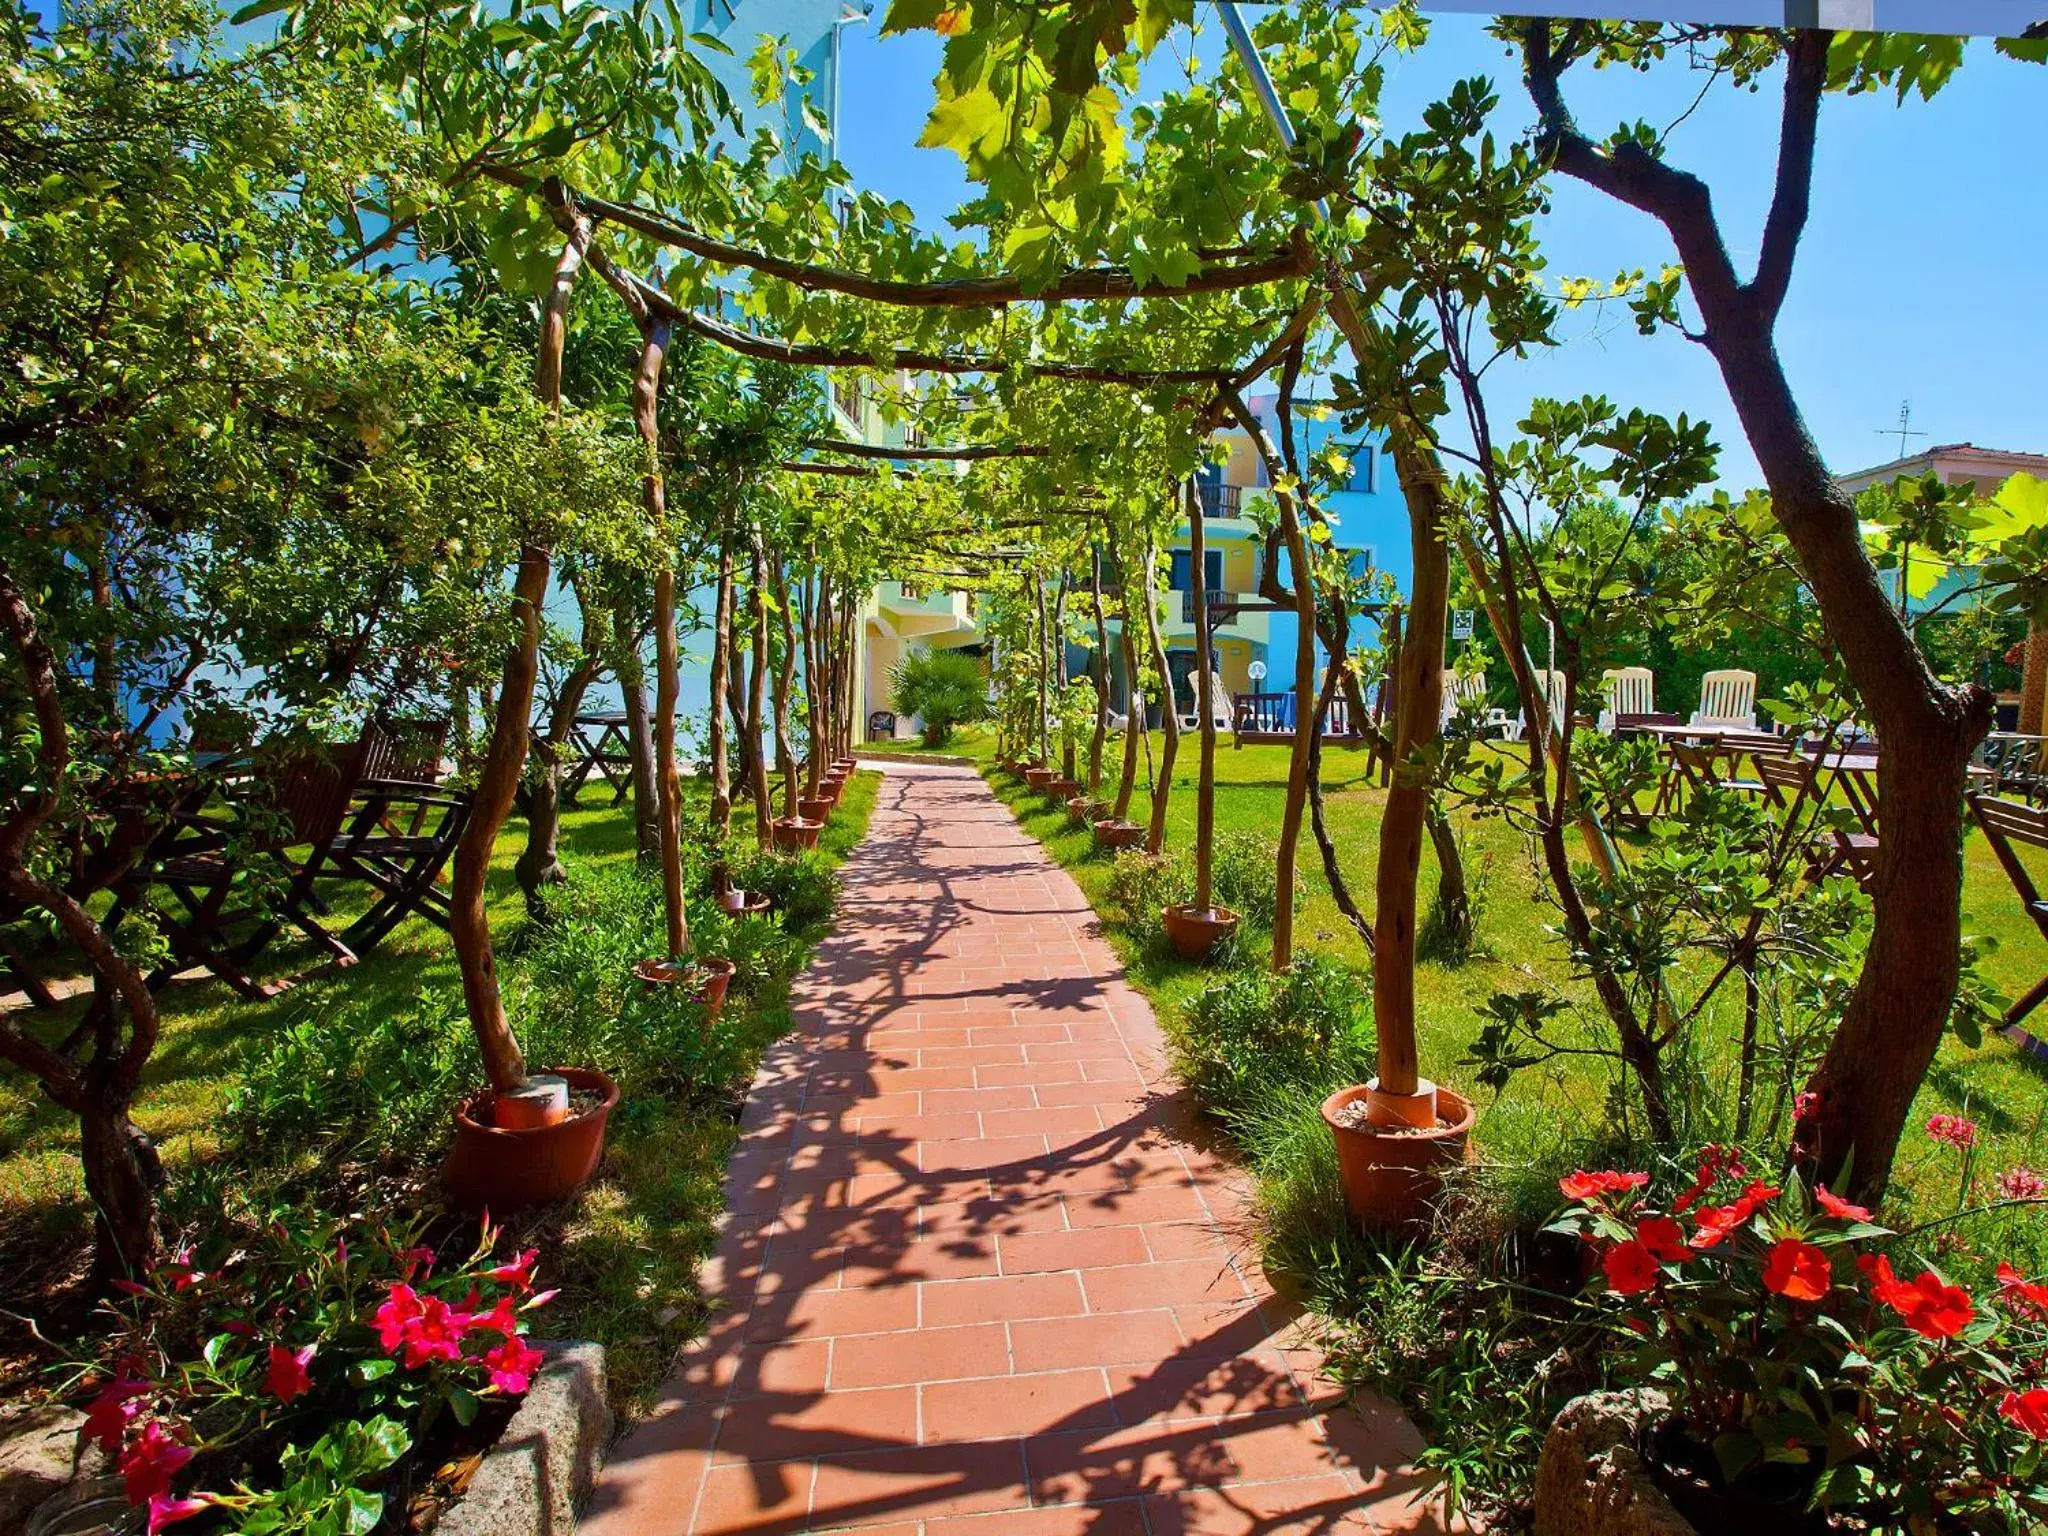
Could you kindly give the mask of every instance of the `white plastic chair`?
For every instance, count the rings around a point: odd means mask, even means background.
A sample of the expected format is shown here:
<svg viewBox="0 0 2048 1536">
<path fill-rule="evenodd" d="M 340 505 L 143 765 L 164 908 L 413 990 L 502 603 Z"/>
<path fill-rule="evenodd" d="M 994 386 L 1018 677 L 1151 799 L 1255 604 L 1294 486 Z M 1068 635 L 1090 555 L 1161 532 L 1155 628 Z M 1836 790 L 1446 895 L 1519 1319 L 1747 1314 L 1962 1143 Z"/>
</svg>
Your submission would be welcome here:
<svg viewBox="0 0 2048 1536">
<path fill-rule="evenodd" d="M 1562 670 L 1539 670 L 1536 674 L 1542 688 L 1548 716 L 1553 732 L 1559 727 L 1565 707 L 1566 691 L 1566 678 Z M 1526 737 L 1528 725 L 1525 715 L 1519 714 L 1503 723 L 1503 738 L 1511 742 L 1522 742 Z"/>
<path fill-rule="evenodd" d="M 1607 669 L 1601 676 L 1605 705 L 1597 721 L 1597 728 L 1603 733 L 1612 733 L 1617 716 L 1644 715 L 1655 713 L 1653 672 L 1647 667 Z"/>
<path fill-rule="evenodd" d="M 1757 729 L 1755 713 L 1756 675 L 1751 671 L 1731 669 L 1705 673 L 1702 678 L 1700 705 L 1691 718 L 1690 725 L 1753 731 Z"/>
<path fill-rule="evenodd" d="M 1450 672 L 1445 675 L 1440 730 L 1447 730 L 1454 720 L 1475 714 L 1479 731 L 1506 730 L 1512 726 L 1512 720 L 1500 709 L 1483 707 L 1488 692 L 1484 670 L 1469 672 Z"/>
</svg>

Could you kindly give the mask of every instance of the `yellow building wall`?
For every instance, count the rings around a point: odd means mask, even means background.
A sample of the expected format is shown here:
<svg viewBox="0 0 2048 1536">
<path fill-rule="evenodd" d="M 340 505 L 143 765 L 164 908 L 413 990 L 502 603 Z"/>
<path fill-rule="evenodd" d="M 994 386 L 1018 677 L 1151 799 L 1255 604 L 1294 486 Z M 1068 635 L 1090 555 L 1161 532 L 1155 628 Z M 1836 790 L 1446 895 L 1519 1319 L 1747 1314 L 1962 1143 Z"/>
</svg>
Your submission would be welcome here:
<svg viewBox="0 0 2048 1536">
<path fill-rule="evenodd" d="M 1224 546 L 1224 583 L 1226 590 L 1233 592 L 1248 592 L 1253 590 L 1254 580 L 1253 550 L 1251 544 L 1234 542 Z"/>
</svg>

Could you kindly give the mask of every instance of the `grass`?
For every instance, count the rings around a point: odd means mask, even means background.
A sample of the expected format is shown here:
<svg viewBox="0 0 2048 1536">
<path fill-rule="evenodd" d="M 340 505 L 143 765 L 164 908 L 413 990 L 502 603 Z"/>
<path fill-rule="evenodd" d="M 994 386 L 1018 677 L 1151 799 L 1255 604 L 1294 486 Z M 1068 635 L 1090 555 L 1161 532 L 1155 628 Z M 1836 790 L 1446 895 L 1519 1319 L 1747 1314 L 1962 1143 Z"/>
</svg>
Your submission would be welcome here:
<svg viewBox="0 0 2048 1536">
<path fill-rule="evenodd" d="M 1562 942 L 1548 930 L 1556 911 L 1540 898 L 1540 878 L 1525 837 L 1499 819 L 1457 815 L 1468 875 L 1486 889 L 1475 956 L 1456 967 L 1424 960 L 1417 967 L 1418 1029 L 1425 1074 L 1471 1096 L 1480 1109 L 1477 1138 L 1488 1157 L 1508 1164 L 1551 1163 L 1571 1155 L 1606 1118 L 1612 1072 L 1605 1063 L 1567 1057 L 1521 1073 L 1498 1095 L 1479 1086 L 1462 1063 L 1480 1027 L 1479 1009 L 1493 992 L 1549 985 L 1590 1006 L 1591 989 L 1567 977 Z M 1974 1049 L 1949 1036 L 1923 1085 L 1898 1157 L 1892 1202 L 1895 1217 L 1922 1220 L 1955 1210 L 1959 1172 L 1956 1154 L 1924 1135 L 1925 1120 L 1937 1113 L 1964 1114 L 1978 1123 L 1977 1192 L 2006 1168 L 2048 1160 L 2048 1068 L 1995 1035 Z M 2004 993 L 2018 995 L 2048 969 L 2048 950 L 1981 836 L 1973 830 L 1965 846 L 1965 931 L 1988 942 L 1982 970 Z M 1321 768 L 1327 822 L 1352 894 L 1370 914 L 1383 790 L 1366 776 L 1363 753 L 1328 747 Z M 985 765 L 997 793 L 1104 910 L 1111 865 L 1058 806 L 993 768 L 990 732 L 963 732 L 955 745 Z M 1271 840 L 1279 823 L 1288 767 L 1285 745 L 1228 746 L 1217 748 L 1215 812 L 1218 834 L 1243 830 Z M 1366 968 L 1370 957 L 1330 895 L 1316 848 L 1305 827 L 1299 857 L 1304 899 L 1296 909 L 1296 943 Z M 1111 926 L 1133 978 L 1169 1022 L 1214 973 L 1179 961 L 1161 943 L 1140 943 Z M 1183 742 L 1168 811 L 1168 847 L 1190 847 L 1194 838 L 1196 747 Z M 1718 1015 L 1708 1021 L 1704 1059 L 1710 1064 L 1733 1057 L 1734 1022 Z M 1425 905 L 1437 877 L 1434 856 L 1425 845 L 1420 880 Z M 2048 1232 L 2035 1230 L 2028 1246 L 2048 1258 Z M 1145 820 L 1143 763 L 1132 816 Z"/>
<path fill-rule="evenodd" d="M 518 1219 L 511 1238 L 545 1237 L 545 1283 L 562 1288 L 542 1331 L 605 1343 L 614 1405 L 629 1415 L 647 1412 L 677 1350 L 700 1326 L 706 1309 L 695 1275 L 722 1207 L 722 1175 L 736 1132 L 731 1111 L 761 1050 L 790 1027 L 785 988 L 727 1015 L 742 1045 L 742 1076 L 684 1099 L 628 1101 L 614 1111 L 601 1176 L 574 1201 Z M 377 952 L 349 970 L 315 974 L 276 999 L 245 1003 L 217 981 L 175 984 L 162 997 L 162 1037 L 138 1096 L 134 1118 L 159 1142 L 168 1174 L 167 1219 L 205 1220 L 213 1202 L 266 1197 L 223 1153 L 225 1112 L 249 1047 L 301 1020 L 376 1017 L 431 993 L 460 991 L 446 935 L 416 918 L 398 928 Z M 0 1283 L 0 1307 L 47 1318 L 51 1297 L 70 1286 L 82 1268 L 89 1228 L 71 1116 L 43 1100 L 23 1075 L 0 1075 L 0 1255 L 9 1277 Z M 564 817 L 560 850 L 566 865 L 589 867 L 624 864 L 635 857 L 630 807 L 571 809 Z M 525 913 L 510 867 L 524 844 L 524 821 L 513 821 L 498 839 L 488 900 L 507 979 L 507 996 L 515 999 Z M 821 851 L 836 865 L 860 841 L 875 799 L 876 776 L 855 775 L 820 840 Z M 431 1195 L 431 1168 L 390 1189 L 400 1200 Z M 38 1027 L 61 1032 L 76 1004 Z"/>
</svg>

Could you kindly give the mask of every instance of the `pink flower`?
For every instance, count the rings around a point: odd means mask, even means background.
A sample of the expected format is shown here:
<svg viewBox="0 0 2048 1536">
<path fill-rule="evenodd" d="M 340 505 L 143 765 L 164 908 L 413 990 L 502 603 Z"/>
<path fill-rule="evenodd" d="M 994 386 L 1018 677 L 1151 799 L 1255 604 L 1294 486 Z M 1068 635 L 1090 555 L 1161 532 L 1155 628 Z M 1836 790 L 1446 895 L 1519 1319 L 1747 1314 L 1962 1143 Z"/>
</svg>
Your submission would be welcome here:
<svg viewBox="0 0 2048 1536">
<path fill-rule="evenodd" d="M 199 1514 L 213 1507 L 213 1499 L 204 1495 L 179 1499 L 166 1494 L 157 1494 L 148 1500 L 148 1536 L 155 1536 L 166 1526 Z"/>
<path fill-rule="evenodd" d="M 193 1456 L 192 1450 L 173 1439 L 158 1421 L 151 1420 L 120 1456 L 117 1465 L 123 1477 L 126 1495 L 131 1504 L 145 1504 L 160 1495 L 168 1495 L 172 1478 Z"/>
<path fill-rule="evenodd" d="M 489 1374 L 490 1384 L 508 1395 L 521 1395 L 529 1389 L 532 1376 L 543 1362 L 545 1356 L 516 1337 L 507 1337 L 504 1342 L 483 1356 L 482 1361 Z"/>
<path fill-rule="evenodd" d="M 1762 1274 L 1763 1283 L 1767 1289 L 1795 1301 L 1816 1301 L 1825 1297 L 1832 1285 L 1831 1267 L 1825 1252 L 1817 1246 L 1799 1239 L 1787 1237 L 1776 1242 L 1768 1253 Z"/>
<path fill-rule="evenodd" d="M 97 1443 L 109 1456 L 118 1452 L 128 1424 L 137 1415 L 141 1406 L 135 1399 L 151 1391 L 151 1383 L 141 1379 L 117 1376 L 100 1390 L 86 1410 L 86 1419 L 80 1433 L 85 1441 Z"/>
<path fill-rule="evenodd" d="M 311 1382 L 307 1368 L 318 1347 L 310 1344 L 295 1352 L 279 1344 L 269 1346 L 266 1387 L 279 1401 L 288 1404 L 311 1389 Z"/>
<path fill-rule="evenodd" d="M 404 1279 L 409 1282 L 418 1274 L 423 1278 L 431 1272 L 436 1256 L 432 1247 L 416 1246 L 399 1255 Z"/>
<path fill-rule="evenodd" d="M 2024 1165 L 2017 1165 L 1999 1176 L 1997 1187 L 2002 1198 L 2015 1201 L 2038 1199 L 2048 1186 L 2039 1173 Z"/>
<path fill-rule="evenodd" d="M 180 1293 L 193 1287 L 206 1277 L 192 1266 L 190 1246 L 178 1250 L 170 1262 L 158 1267 L 158 1275 L 169 1280 L 172 1290 Z"/>
<path fill-rule="evenodd" d="M 514 1261 L 496 1266 L 486 1272 L 487 1277 L 498 1282 L 513 1285 L 524 1291 L 530 1287 L 539 1255 L 538 1248 L 530 1248 L 521 1252 Z"/>
<path fill-rule="evenodd" d="M 438 1297 L 426 1297 L 422 1304 L 420 1314 L 407 1325 L 404 1336 L 404 1363 L 408 1369 L 416 1369 L 432 1360 L 456 1360 L 461 1358 L 461 1341 L 470 1324 L 470 1314 L 456 1310 Z"/>
<path fill-rule="evenodd" d="M 1832 1218 L 1869 1223 L 1873 1218 L 1870 1210 L 1842 1199 L 1831 1192 L 1824 1186 L 1817 1186 L 1814 1192 L 1816 1201 L 1823 1212 Z"/>
<path fill-rule="evenodd" d="M 420 1299 L 411 1286 L 402 1282 L 389 1285 L 386 1301 L 375 1311 L 374 1320 L 380 1346 L 386 1354 L 396 1354 L 411 1327 L 421 1314 Z"/>
<path fill-rule="evenodd" d="M 1960 1150 L 1970 1149 L 1976 1145 L 1978 1128 L 1975 1122 L 1951 1114 L 1937 1114 L 1928 1121 L 1926 1129 L 1931 1138 Z"/>
<path fill-rule="evenodd" d="M 1810 1090 L 1799 1092 L 1795 1097 L 1795 1122 L 1808 1121 L 1819 1108 L 1820 1098 L 1819 1094 Z"/>
<path fill-rule="evenodd" d="M 518 1332 L 517 1313 L 518 1309 L 514 1297 L 507 1295 L 500 1298 L 491 1312 L 474 1315 L 469 1322 L 470 1331 L 493 1331 L 507 1338 L 516 1337 Z"/>
</svg>

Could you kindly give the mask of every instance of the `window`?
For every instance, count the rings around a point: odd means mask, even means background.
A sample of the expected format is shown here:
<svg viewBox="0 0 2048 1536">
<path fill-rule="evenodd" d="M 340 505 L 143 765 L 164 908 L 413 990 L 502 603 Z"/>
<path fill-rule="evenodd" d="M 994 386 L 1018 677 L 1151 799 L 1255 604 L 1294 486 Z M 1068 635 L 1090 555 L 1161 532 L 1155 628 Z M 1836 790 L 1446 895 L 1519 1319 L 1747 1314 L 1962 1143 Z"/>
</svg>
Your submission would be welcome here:
<svg viewBox="0 0 2048 1536">
<path fill-rule="evenodd" d="M 1370 547 L 1351 550 L 1346 553 L 1346 568 L 1348 576 L 1352 579 L 1362 579 L 1374 565 L 1374 550 Z"/>
<path fill-rule="evenodd" d="M 1353 492 L 1370 493 L 1376 491 L 1376 455 L 1373 446 L 1361 444 L 1351 450 L 1352 472 L 1349 488 Z"/>
<path fill-rule="evenodd" d="M 850 420 L 858 425 L 861 418 L 861 393 L 857 383 L 834 378 L 831 388 L 833 404 Z"/>
</svg>

